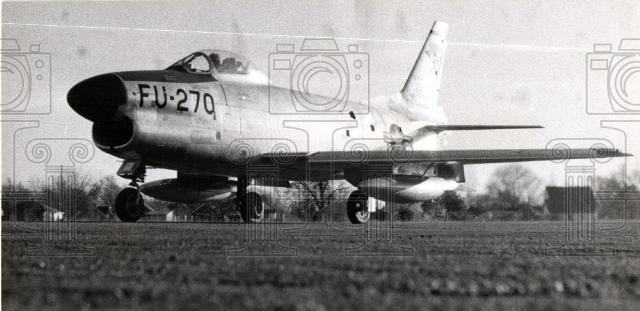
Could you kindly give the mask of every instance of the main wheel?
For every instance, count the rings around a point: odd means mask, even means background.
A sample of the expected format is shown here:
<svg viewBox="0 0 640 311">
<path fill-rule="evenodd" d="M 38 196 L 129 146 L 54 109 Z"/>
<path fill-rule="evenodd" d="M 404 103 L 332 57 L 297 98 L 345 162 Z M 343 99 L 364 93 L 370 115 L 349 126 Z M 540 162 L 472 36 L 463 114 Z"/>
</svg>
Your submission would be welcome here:
<svg viewBox="0 0 640 311">
<path fill-rule="evenodd" d="M 143 216 L 145 212 L 144 201 L 140 193 L 137 189 L 133 188 L 124 188 L 118 195 L 116 199 L 115 205 L 116 213 L 119 219 L 124 222 L 135 222 Z"/>
<path fill-rule="evenodd" d="M 368 209 L 368 198 L 361 190 L 356 190 L 350 194 L 347 203 L 347 214 L 350 221 L 354 224 L 361 224 L 369 221 L 370 213 Z"/>
<path fill-rule="evenodd" d="M 264 218 L 264 203 L 260 195 L 254 192 L 251 192 L 246 194 L 245 200 L 244 204 L 239 205 L 242 218 L 245 223 L 256 222 L 261 222 Z"/>
</svg>

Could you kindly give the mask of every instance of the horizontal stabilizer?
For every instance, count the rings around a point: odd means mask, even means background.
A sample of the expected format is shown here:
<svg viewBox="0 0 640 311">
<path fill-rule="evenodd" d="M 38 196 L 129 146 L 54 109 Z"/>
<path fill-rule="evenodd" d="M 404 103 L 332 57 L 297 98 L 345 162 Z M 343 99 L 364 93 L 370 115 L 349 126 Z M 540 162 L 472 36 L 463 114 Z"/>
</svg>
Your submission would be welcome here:
<svg viewBox="0 0 640 311">
<path fill-rule="evenodd" d="M 435 131 L 463 130 L 483 130 L 504 129 L 521 129 L 540 128 L 544 127 L 537 125 L 435 125 L 433 126 L 428 126 L 422 127 L 425 129 Z"/>
<path fill-rule="evenodd" d="M 539 125 L 426 125 L 416 130 L 411 136 L 421 136 L 433 132 L 438 133 L 444 131 L 458 131 L 481 130 L 487 130 L 510 129 L 523 129 L 544 128 Z"/>
</svg>

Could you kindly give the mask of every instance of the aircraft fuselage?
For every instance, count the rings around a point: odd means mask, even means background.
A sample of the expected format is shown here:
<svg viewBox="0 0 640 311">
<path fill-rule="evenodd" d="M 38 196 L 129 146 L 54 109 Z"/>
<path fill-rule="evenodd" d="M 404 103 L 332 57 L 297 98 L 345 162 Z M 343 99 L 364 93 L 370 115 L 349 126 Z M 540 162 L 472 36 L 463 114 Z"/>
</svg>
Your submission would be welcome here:
<svg viewBox="0 0 640 311">
<path fill-rule="evenodd" d="M 380 113 L 366 104 L 352 102 L 346 103 L 354 109 L 338 113 L 281 113 L 292 106 L 292 91 L 288 89 L 215 80 L 209 77 L 194 77 L 190 74 L 169 71 L 113 73 L 122 81 L 122 89 L 126 94 L 124 102 L 118 105 L 115 119 L 130 119 L 133 126 L 130 139 L 116 142 L 102 141 L 101 136 L 111 136 L 112 129 L 103 130 L 99 121 L 94 128 L 93 135 L 97 146 L 104 151 L 124 159 L 144 159 L 145 163 L 158 167 L 187 172 L 217 174 L 236 176 L 246 168 L 248 158 L 253 155 L 278 152 L 295 154 L 326 150 L 348 151 L 353 144 L 364 145 L 371 150 L 386 147 L 384 135 L 388 125 Z M 288 179 L 307 178 L 307 167 L 287 167 L 286 163 L 282 163 Z M 313 174 L 315 178 L 332 177 L 324 171 Z"/>
</svg>

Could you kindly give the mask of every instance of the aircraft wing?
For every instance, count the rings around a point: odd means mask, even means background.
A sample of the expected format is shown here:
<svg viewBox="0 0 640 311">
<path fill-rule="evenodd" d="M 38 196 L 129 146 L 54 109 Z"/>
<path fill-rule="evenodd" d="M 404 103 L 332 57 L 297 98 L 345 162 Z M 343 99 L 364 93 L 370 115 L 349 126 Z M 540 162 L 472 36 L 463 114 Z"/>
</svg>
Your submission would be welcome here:
<svg viewBox="0 0 640 311">
<path fill-rule="evenodd" d="M 542 161 L 562 161 L 570 159 L 589 159 L 631 156 L 616 149 L 602 148 L 578 149 L 517 149 L 495 150 L 451 150 L 421 151 L 407 150 L 400 148 L 392 148 L 388 150 L 359 151 L 318 152 L 308 155 L 309 164 L 324 164 L 333 163 L 337 166 L 366 164 L 385 163 L 417 163 L 458 162 L 464 164 L 502 163 L 507 162 Z"/>
<path fill-rule="evenodd" d="M 415 139 L 421 139 L 433 133 L 439 133 L 445 131 L 466 131 L 489 130 L 518 129 L 532 129 L 543 128 L 542 126 L 536 125 L 424 125 L 409 133 L 409 136 Z"/>
</svg>

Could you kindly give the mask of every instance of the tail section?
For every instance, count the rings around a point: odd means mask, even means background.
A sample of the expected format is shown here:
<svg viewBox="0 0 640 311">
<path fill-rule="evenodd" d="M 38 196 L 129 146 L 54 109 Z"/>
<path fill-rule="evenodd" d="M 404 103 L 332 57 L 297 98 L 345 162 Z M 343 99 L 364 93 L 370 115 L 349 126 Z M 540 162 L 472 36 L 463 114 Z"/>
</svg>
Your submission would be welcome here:
<svg viewBox="0 0 640 311">
<path fill-rule="evenodd" d="M 437 101 L 439 92 L 446 44 L 445 40 L 448 30 L 448 25 L 443 22 L 436 21 L 433 25 L 429 34 L 409 76 L 400 94 L 406 103 L 407 115 L 411 120 L 436 120 L 441 119 L 445 123 L 443 111 L 441 107 L 437 105 Z"/>
</svg>

